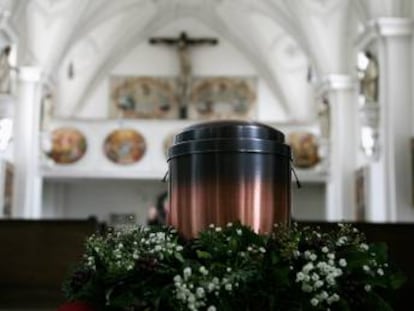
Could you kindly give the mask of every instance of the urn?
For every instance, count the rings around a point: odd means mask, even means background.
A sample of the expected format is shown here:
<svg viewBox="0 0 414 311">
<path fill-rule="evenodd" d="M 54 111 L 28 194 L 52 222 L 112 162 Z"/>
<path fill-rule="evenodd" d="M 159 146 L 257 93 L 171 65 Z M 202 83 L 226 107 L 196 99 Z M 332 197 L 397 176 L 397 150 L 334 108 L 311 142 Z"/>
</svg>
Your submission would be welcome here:
<svg viewBox="0 0 414 311">
<path fill-rule="evenodd" d="M 234 121 L 213 121 L 194 125 L 186 128 L 174 137 L 174 141 L 168 152 L 169 207 L 168 222 L 173 226 L 186 238 L 195 238 L 201 230 L 205 229 L 211 224 L 223 226 L 230 222 L 238 221 L 253 228 L 257 232 L 263 233 L 271 231 L 274 223 L 287 223 L 290 219 L 291 153 L 290 147 L 286 145 L 283 133 L 269 126 L 256 122 Z"/>
</svg>

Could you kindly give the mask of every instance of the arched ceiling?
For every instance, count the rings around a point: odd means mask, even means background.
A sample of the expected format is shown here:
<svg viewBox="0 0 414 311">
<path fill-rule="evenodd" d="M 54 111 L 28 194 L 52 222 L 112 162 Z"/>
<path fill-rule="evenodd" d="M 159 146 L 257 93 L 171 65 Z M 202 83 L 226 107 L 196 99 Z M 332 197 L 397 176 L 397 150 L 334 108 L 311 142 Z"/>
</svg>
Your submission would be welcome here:
<svg viewBox="0 0 414 311">
<path fill-rule="evenodd" d="M 66 71 L 69 62 L 73 62 L 84 75 L 81 85 L 72 88 L 71 99 L 73 106 L 66 110 L 66 116 L 74 116 L 97 86 L 133 48 L 177 19 L 192 18 L 219 34 L 237 48 L 253 66 L 272 91 L 288 118 L 301 109 L 300 98 L 291 99 L 295 79 L 305 79 L 309 65 L 319 75 L 332 73 L 341 74 L 350 72 L 353 68 L 349 56 L 350 42 L 342 37 L 349 34 L 349 23 L 387 13 L 394 15 L 412 6 L 409 0 L 256 0 L 116 0 L 0 0 L 0 9 L 10 12 L 13 24 L 19 35 L 19 64 L 40 65 L 57 87 L 66 87 L 62 73 Z"/>
</svg>

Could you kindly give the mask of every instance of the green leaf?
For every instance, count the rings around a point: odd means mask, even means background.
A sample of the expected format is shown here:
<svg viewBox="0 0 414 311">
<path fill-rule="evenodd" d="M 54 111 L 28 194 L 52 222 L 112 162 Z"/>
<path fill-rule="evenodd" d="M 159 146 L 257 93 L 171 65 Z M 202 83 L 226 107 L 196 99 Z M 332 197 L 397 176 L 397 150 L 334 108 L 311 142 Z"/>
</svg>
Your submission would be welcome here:
<svg viewBox="0 0 414 311">
<path fill-rule="evenodd" d="M 213 256 L 209 253 L 205 251 L 197 250 L 196 251 L 197 257 L 201 259 L 211 259 L 212 257 Z"/>
</svg>

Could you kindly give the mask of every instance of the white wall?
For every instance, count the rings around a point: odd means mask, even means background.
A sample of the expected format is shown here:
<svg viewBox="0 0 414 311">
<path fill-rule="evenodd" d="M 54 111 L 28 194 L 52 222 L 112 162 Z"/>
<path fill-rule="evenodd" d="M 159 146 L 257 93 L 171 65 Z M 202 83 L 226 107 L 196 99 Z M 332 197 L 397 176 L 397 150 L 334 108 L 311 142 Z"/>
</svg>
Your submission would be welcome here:
<svg viewBox="0 0 414 311">
<path fill-rule="evenodd" d="M 44 185 L 43 195 L 46 209 L 52 210 L 56 207 L 57 213 L 45 215 L 46 218 L 62 218 L 77 219 L 81 218 L 96 217 L 101 221 L 108 221 L 110 213 L 125 214 L 135 214 L 137 223 L 142 224 L 146 223 L 148 208 L 155 205 L 157 196 L 161 193 L 167 190 L 167 184 L 157 180 L 147 181 L 134 180 L 82 179 L 69 181 L 46 181 Z M 56 186 L 61 187 L 61 192 L 57 196 Z"/>
<path fill-rule="evenodd" d="M 325 212 L 325 194 L 326 188 L 324 183 L 316 182 L 311 182 L 309 183 L 303 183 L 301 188 L 298 189 L 294 183 L 292 183 L 292 219 L 300 221 L 320 221 L 326 219 Z"/>
<path fill-rule="evenodd" d="M 187 18 L 175 22 L 153 35 L 170 36 L 175 36 L 184 29 L 189 29 L 190 36 L 214 37 L 219 39 L 219 45 L 212 47 L 208 46 L 195 48 L 191 50 L 193 76 L 253 76 L 258 77 L 258 90 L 257 119 L 265 121 L 286 121 L 286 116 L 281 108 L 277 98 L 252 64 L 243 54 L 221 35 L 215 32 L 193 19 Z M 179 69 L 178 57 L 174 49 L 163 46 L 154 46 L 145 41 L 135 47 L 125 58 L 120 61 L 110 74 L 138 76 L 142 75 L 157 76 L 177 76 Z M 107 118 L 109 103 L 109 79 L 105 77 L 86 101 L 81 111 L 76 112 L 76 117 L 87 118 Z M 63 92 L 61 106 L 66 106 L 65 101 L 70 100 L 70 93 L 67 100 Z M 73 106 L 68 103 L 68 107 Z"/>
</svg>

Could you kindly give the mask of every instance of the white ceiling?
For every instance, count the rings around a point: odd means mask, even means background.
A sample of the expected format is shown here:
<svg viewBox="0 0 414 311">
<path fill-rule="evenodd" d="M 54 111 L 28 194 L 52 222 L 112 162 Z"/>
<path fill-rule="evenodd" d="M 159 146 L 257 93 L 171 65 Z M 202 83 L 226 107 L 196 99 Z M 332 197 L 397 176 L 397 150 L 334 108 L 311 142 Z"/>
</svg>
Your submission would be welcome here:
<svg viewBox="0 0 414 311">
<path fill-rule="evenodd" d="M 193 18 L 231 42 L 249 61 L 274 93 L 287 116 L 291 115 L 297 107 L 288 94 L 294 90 L 295 81 L 285 81 L 283 72 L 301 70 L 305 75 L 310 65 L 318 77 L 328 73 L 342 74 L 353 73 L 355 59 L 353 41 L 359 28 L 365 21 L 380 16 L 412 16 L 411 0 L 139 0 L 0 0 L 0 21 L 4 20 L 17 32 L 19 52 L 18 59 L 19 64 L 37 65 L 42 67 L 51 83 L 58 87 L 65 87 L 58 74 L 67 70 L 68 62 L 75 62 L 78 70 L 85 73 L 84 83 L 71 93 L 76 107 L 80 106 L 115 66 L 136 46 L 178 19 Z"/>
</svg>

